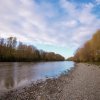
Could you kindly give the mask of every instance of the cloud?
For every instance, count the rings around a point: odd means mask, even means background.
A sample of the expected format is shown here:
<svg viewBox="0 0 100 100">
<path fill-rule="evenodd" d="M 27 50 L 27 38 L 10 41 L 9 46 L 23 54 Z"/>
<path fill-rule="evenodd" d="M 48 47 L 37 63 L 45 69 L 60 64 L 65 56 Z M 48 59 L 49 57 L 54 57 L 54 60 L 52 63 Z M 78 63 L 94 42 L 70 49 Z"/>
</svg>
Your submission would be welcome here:
<svg viewBox="0 0 100 100">
<path fill-rule="evenodd" d="M 67 22 L 65 21 L 71 20 L 75 20 L 77 23 L 75 28 L 72 28 L 72 29 L 71 33 L 70 30 L 67 29 L 67 34 L 69 30 L 70 34 L 72 34 L 72 38 L 69 38 L 73 41 L 70 43 L 75 44 L 77 43 L 79 47 L 79 45 L 80 45 L 92 36 L 95 31 L 100 28 L 99 25 L 100 25 L 100 21 L 95 14 L 92 13 L 93 8 L 96 6 L 96 5 L 92 3 L 84 4 L 79 5 L 74 3 L 67 0 L 59 0 L 62 2 L 60 2 L 62 6 L 68 15 L 65 17 L 69 16 L 69 20 L 67 17 L 68 20 L 64 21 L 65 24 Z"/>
<path fill-rule="evenodd" d="M 99 6 L 100 4 L 100 0 L 96 0 L 96 2 Z"/>
<path fill-rule="evenodd" d="M 74 2 L 72 2 L 68 0 L 58 0 L 58 2 L 52 2 L 44 0 L 41 2 L 36 2 L 36 0 L 10 0 L 5 2 L 4 0 L 0 0 L 1 1 L 0 12 L 0 36 L 5 37 L 12 36 L 16 36 L 20 41 L 24 42 L 35 43 L 52 45 L 59 46 L 59 47 L 76 48 L 82 44 L 91 37 L 96 30 L 100 28 L 99 26 L 100 24 L 100 19 L 97 18 L 97 15 L 92 12 L 92 11 L 96 5 L 96 4 L 91 2 L 89 3 L 84 3 L 78 4 Z M 96 0 L 96 1 L 98 4 L 100 0 Z"/>
</svg>

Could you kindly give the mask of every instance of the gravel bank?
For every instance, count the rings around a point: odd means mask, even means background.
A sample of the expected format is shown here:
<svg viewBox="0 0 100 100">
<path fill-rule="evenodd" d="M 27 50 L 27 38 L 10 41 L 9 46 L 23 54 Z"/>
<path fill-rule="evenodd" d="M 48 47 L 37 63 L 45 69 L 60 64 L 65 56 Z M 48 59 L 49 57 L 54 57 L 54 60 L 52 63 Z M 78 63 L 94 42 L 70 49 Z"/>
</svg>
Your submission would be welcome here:
<svg viewBox="0 0 100 100">
<path fill-rule="evenodd" d="M 0 100 L 100 100 L 100 68 L 98 66 L 89 64 L 80 63 L 75 65 L 77 66 L 67 75 L 66 74 L 56 79 L 48 79 L 44 82 L 43 82 L 36 84 L 32 84 L 29 86 L 22 88 L 10 91 L 8 93 L 4 93 L 6 94 L 0 96 Z"/>
</svg>

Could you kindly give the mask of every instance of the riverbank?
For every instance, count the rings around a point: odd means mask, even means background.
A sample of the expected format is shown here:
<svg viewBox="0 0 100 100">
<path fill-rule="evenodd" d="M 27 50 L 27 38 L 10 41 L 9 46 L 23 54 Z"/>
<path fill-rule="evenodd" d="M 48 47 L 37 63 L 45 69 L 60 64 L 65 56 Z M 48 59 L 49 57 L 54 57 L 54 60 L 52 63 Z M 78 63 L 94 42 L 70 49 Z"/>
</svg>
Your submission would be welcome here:
<svg viewBox="0 0 100 100">
<path fill-rule="evenodd" d="M 100 100 L 100 68 L 97 66 L 92 64 L 88 64 L 80 63 L 75 65 L 77 66 L 68 73 L 70 74 L 65 74 L 56 79 L 48 79 L 44 82 L 39 83 L 35 84 L 32 84 L 29 86 L 22 88 L 10 91 L 9 92 L 4 94 L 5 95 L 0 96 L 0 100 Z"/>
</svg>

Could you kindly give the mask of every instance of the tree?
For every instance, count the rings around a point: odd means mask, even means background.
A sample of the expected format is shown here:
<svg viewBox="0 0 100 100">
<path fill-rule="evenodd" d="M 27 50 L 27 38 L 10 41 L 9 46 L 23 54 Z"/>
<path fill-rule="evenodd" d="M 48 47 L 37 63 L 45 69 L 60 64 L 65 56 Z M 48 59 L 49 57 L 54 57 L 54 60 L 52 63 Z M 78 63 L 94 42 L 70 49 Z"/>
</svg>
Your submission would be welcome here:
<svg viewBox="0 0 100 100">
<path fill-rule="evenodd" d="M 56 54 L 52 52 L 46 52 L 42 50 L 42 51 L 37 49 L 37 48 L 32 45 L 28 45 L 24 44 L 21 42 L 18 43 L 16 38 L 14 37 L 10 37 L 6 39 L 0 38 L 0 61 L 52 61 L 59 60 L 57 61 L 61 60 L 65 60 L 64 59 L 61 55 Z M 17 47 L 16 45 L 17 43 Z"/>
<path fill-rule="evenodd" d="M 100 30 L 98 30 L 93 36 L 91 40 L 87 41 L 83 46 L 83 47 L 78 49 L 75 54 L 74 57 L 75 61 L 100 61 Z"/>
</svg>

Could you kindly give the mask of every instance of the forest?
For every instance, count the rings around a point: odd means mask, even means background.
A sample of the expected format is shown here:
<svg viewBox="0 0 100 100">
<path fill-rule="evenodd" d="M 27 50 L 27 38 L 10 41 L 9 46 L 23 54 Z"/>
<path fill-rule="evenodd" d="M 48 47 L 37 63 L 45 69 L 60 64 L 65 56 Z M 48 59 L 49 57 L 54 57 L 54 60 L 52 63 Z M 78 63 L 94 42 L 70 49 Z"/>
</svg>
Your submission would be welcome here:
<svg viewBox="0 0 100 100">
<path fill-rule="evenodd" d="M 73 60 L 79 62 L 100 62 L 100 30 L 99 30 L 93 35 L 92 39 L 88 40 L 81 48 L 77 49 L 76 53 L 75 53 L 74 57 L 69 58 L 68 60 Z"/>
<path fill-rule="evenodd" d="M 64 57 L 59 54 L 55 54 L 54 52 L 46 52 L 42 50 L 38 50 L 35 46 L 31 45 L 27 45 L 21 42 L 18 42 L 16 38 L 17 37 L 10 37 L 6 39 L 2 38 L 0 38 L 0 61 L 5 62 L 10 62 L 15 61 L 15 62 L 19 61 L 18 62 L 24 61 L 28 62 L 26 61 L 63 61 L 64 59 Z"/>
</svg>

